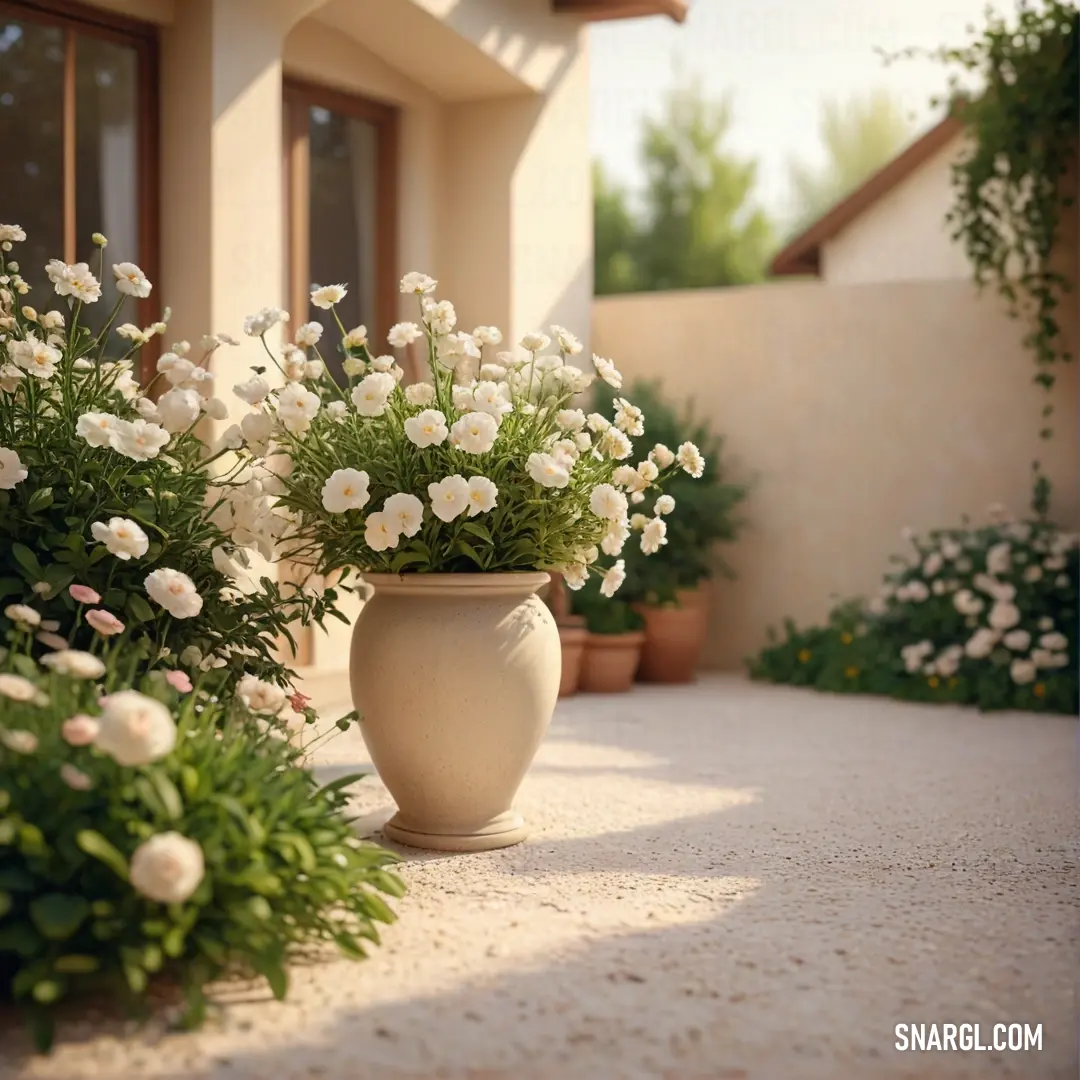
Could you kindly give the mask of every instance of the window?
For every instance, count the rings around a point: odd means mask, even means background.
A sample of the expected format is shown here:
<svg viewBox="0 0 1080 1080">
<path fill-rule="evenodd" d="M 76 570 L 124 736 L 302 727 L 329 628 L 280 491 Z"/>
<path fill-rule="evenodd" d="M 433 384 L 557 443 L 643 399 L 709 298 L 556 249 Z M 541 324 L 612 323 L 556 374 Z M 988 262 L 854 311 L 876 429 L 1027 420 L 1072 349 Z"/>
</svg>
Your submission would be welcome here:
<svg viewBox="0 0 1080 1080">
<path fill-rule="evenodd" d="M 396 110 L 392 107 L 291 80 L 285 82 L 284 137 L 289 280 L 286 293 L 294 328 L 307 320 L 319 322 L 324 326 L 324 344 L 319 347 L 335 379 L 342 379 L 342 357 L 336 345 L 341 333 L 332 314 L 310 304 L 309 293 L 317 285 L 345 283 L 350 292 L 336 310 L 347 330 L 363 323 L 374 343 L 384 338 L 396 314 Z"/>
<path fill-rule="evenodd" d="M 68 262 L 85 261 L 98 273 L 98 254 L 91 238 L 95 231 L 108 236 L 105 263 L 133 260 L 156 282 L 156 124 L 156 39 L 153 27 L 74 4 L 0 2 L 0 218 L 22 225 L 28 235 L 18 260 L 40 308 L 53 293 L 43 269 L 49 258 L 60 257 Z M 125 299 L 117 321 L 148 325 L 160 316 L 157 290 L 146 300 Z M 88 325 L 103 326 L 118 297 L 111 272 L 105 270 L 101 301 L 84 309 Z"/>
</svg>

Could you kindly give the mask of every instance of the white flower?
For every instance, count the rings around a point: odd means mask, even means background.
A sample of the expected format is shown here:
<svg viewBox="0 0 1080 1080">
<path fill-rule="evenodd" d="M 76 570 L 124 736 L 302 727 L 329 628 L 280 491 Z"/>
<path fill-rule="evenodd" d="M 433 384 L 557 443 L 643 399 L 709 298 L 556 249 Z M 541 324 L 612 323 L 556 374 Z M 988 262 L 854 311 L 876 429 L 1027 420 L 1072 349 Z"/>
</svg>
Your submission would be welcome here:
<svg viewBox="0 0 1080 1080">
<path fill-rule="evenodd" d="M 468 479 L 469 499 L 468 517 L 473 517 L 494 509 L 497 503 L 498 489 L 494 482 L 484 476 L 473 476 Z"/>
<path fill-rule="evenodd" d="M 425 295 L 433 292 L 438 282 L 427 275 L 417 272 L 409 272 L 403 276 L 400 282 L 400 293 L 407 294 Z"/>
<path fill-rule="evenodd" d="M 636 473 L 640 479 L 642 488 L 646 487 L 651 483 L 657 479 L 659 471 L 655 463 L 650 460 L 646 460 L 639 463 L 636 469 Z"/>
<path fill-rule="evenodd" d="M 404 348 L 422 336 L 423 332 L 417 324 L 410 322 L 403 322 L 393 325 L 388 334 L 388 343 L 395 348 Z"/>
<path fill-rule="evenodd" d="M 1025 582 L 1031 584 L 1040 580 L 1043 575 L 1043 569 L 1038 565 L 1030 565 L 1023 570 L 1022 577 Z"/>
<path fill-rule="evenodd" d="M 201 883 L 205 874 L 204 856 L 200 845 L 176 832 L 159 833 L 140 844 L 132 855 L 130 869 L 130 883 L 135 890 L 149 899 L 162 904 L 180 904 L 189 899 Z"/>
<path fill-rule="evenodd" d="M 328 416 L 335 422 L 343 422 L 347 414 L 347 406 L 344 401 L 336 400 L 327 404 L 325 411 Z"/>
<path fill-rule="evenodd" d="M 359 414 L 366 417 L 379 417 L 386 411 L 390 395 L 396 385 L 393 376 L 387 373 L 375 372 L 364 377 L 352 391 L 351 399 Z"/>
<path fill-rule="evenodd" d="M 1048 669 L 1066 665 L 1068 662 L 1068 656 L 1063 653 L 1056 653 L 1046 649 L 1038 648 L 1032 650 L 1030 658 L 1037 668 Z"/>
<path fill-rule="evenodd" d="M 491 326 L 478 326 L 472 331 L 472 336 L 479 345 L 483 345 L 494 346 L 500 344 L 502 340 L 502 333 L 497 327 Z"/>
<path fill-rule="evenodd" d="M 898 599 L 903 600 L 911 600 L 920 603 L 926 600 L 930 596 L 930 591 L 927 585 L 922 580 L 914 579 L 899 587 L 896 594 Z"/>
<path fill-rule="evenodd" d="M 432 510 L 439 519 L 445 522 L 450 522 L 463 513 L 469 508 L 470 492 L 469 485 L 465 478 L 458 474 L 453 474 L 438 482 L 429 483 L 427 490 L 432 504 Z"/>
<path fill-rule="evenodd" d="M 600 545 L 605 554 L 613 556 L 621 552 L 630 534 L 630 530 L 626 518 L 614 520 L 607 520 L 605 532 Z"/>
<path fill-rule="evenodd" d="M 498 423 L 491 415 L 481 412 L 469 412 L 455 422 L 450 431 L 450 438 L 453 445 L 470 454 L 482 454 L 490 450 L 494 444 L 498 431 Z"/>
<path fill-rule="evenodd" d="M 347 356 L 343 359 L 342 367 L 345 374 L 351 378 L 357 377 L 364 374 L 367 369 L 367 363 L 359 357 Z"/>
<path fill-rule="evenodd" d="M 190 577 L 179 571 L 166 568 L 160 568 L 150 573 L 144 581 L 144 586 L 150 598 L 164 608 L 175 618 L 182 619 L 197 616 L 203 608 L 203 601 Z"/>
<path fill-rule="evenodd" d="M 297 330 L 294 339 L 296 346 L 311 347 L 317 345 L 323 333 L 323 326 L 318 322 L 313 321 L 301 325 Z"/>
<path fill-rule="evenodd" d="M 29 731 L 17 729 L 13 730 L 0 728 L 0 742 L 9 749 L 14 752 L 22 754 L 31 754 L 38 748 L 39 741 L 36 735 Z"/>
<path fill-rule="evenodd" d="M 984 606 L 984 602 L 967 589 L 961 589 L 954 594 L 953 601 L 954 606 L 959 613 L 965 615 L 976 615 L 980 613 Z"/>
<path fill-rule="evenodd" d="M 318 412 L 321 403 L 318 395 L 297 383 L 289 383 L 278 393 L 277 406 L 277 414 L 289 431 L 301 434 L 307 430 L 312 420 Z"/>
<path fill-rule="evenodd" d="M 349 510 L 362 509 L 369 500 L 369 474 L 365 471 L 350 469 L 336 469 L 323 485 L 321 493 L 322 505 L 330 513 L 343 513 Z"/>
<path fill-rule="evenodd" d="M 15 363 L 32 375 L 44 381 L 52 378 L 61 359 L 61 352 L 52 346 L 40 341 L 32 334 L 28 334 L 25 341 L 12 341 L 9 345 L 8 351 Z"/>
<path fill-rule="evenodd" d="M 676 458 L 681 468 L 693 478 L 698 478 L 704 473 L 705 461 L 698 448 L 691 442 L 685 442 L 679 446 Z"/>
<path fill-rule="evenodd" d="M 242 417 L 240 424 L 243 435 L 253 453 L 259 456 L 265 456 L 269 447 L 269 441 L 274 429 L 274 421 L 271 415 L 261 412 L 253 412 Z"/>
<path fill-rule="evenodd" d="M 632 445 L 628 436 L 617 428 L 610 425 L 600 436 L 596 444 L 596 448 L 599 453 L 608 455 L 616 460 L 622 460 L 628 457 L 632 451 Z"/>
<path fill-rule="evenodd" d="M 982 659 L 988 656 L 999 640 L 999 631 L 985 627 L 980 627 L 967 642 L 964 647 L 965 654 L 974 659 Z"/>
<path fill-rule="evenodd" d="M 342 284 L 334 284 L 320 287 L 313 290 L 310 295 L 311 303 L 322 310 L 328 310 L 341 301 L 347 294 L 347 288 Z"/>
<path fill-rule="evenodd" d="M 422 382 L 405 387 L 404 393 L 407 401 L 414 406 L 426 406 L 431 404 L 435 399 L 436 394 L 434 386 L 428 383 Z"/>
<path fill-rule="evenodd" d="M 586 423 L 586 417 L 583 411 L 579 409 L 564 409 L 557 412 L 555 416 L 556 423 L 562 430 L 570 432 L 581 432 Z"/>
<path fill-rule="evenodd" d="M 434 333 L 438 335 L 449 334 L 456 324 L 457 316 L 453 304 L 449 301 L 435 302 L 431 300 L 424 300 L 423 307 L 425 318 Z M 462 334 L 458 337 L 471 339 L 469 335 Z"/>
<path fill-rule="evenodd" d="M 497 383 L 489 381 L 481 381 L 472 389 L 472 402 L 475 410 L 487 413 L 498 420 L 504 415 L 512 411 L 510 388 L 506 383 Z"/>
<path fill-rule="evenodd" d="M 17 452 L 8 448 L 0 447 L 0 490 L 10 490 L 27 478 L 28 470 L 23 464 Z"/>
<path fill-rule="evenodd" d="M 107 523 L 96 522 L 91 525 L 91 533 L 94 538 L 105 545 L 108 552 L 124 562 L 132 558 L 141 558 L 148 551 L 149 543 L 147 535 L 137 523 L 121 517 L 111 517 Z"/>
<path fill-rule="evenodd" d="M 552 325 L 550 329 L 559 347 L 560 351 L 568 355 L 577 355 L 582 351 L 583 347 L 580 341 L 567 329 L 558 325 Z"/>
<path fill-rule="evenodd" d="M 653 554 L 659 550 L 661 546 L 667 544 L 667 525 L 662 519 L 654 516 L 645 527 L 641 537 L 640 546 L 643 553 L 647 555 Z"/>
<path fill-rule="evenodd" d="M 244 331 L 248 336 L 261 337 L 279 323 L 288 321 L 289 316 L 287 312 L 277 307 L 264 307 L 254 314 L 246 317 L 244 321 Z"/>
<path fill-rule="evenodd" d="M 1035 662 L 1031 660 L 1019 659 L 1014 659 L 1010 666 L 1010 675 L 1013 681 L 1019 685 L 1023 685 L 1033 682 L 1037 674 L 1037 666 Z"/>
<path fill-rule="evenodd" d="M 651 519 L 642 513 L 635 513 L 630 517 L 629 524 L 631 529 L 635 531 L 639 531 L 643 529 Z"/>
<path fill-rule="evenodd" d="M 102 714 L 96 718 L 99 726 L 93 743 L 122 766 L 136 766 L 149 764 L 169 754 L 176 745 L 177 729 L 170 711 L 160 702 L 131 689 L 107 695 L 102 701 Z"/>
<path fill-rule="evenodd" d="M 396 365 L 394 358 L 389 355 L 380 355 L 371 359 L 370 364 L 372 371 L 386 373 L 391 372 L 395 369 Z"/>
<path fill-rule="evenodd" d="M 152 330 L 143 329 L 132 323 L 123 323 L 116 327 L 115 331 L 117 335 L 140 345 L 148 342 L 153 335 Z"/>
<path fill-rule="evenodd" d="M 923 574 L 927 577 L 932 577 L 940 571 L 944 563 L 944 558 L 940 552 L 935 551 L 930 553 L 925 560 L 922 567 Z"/>
<path fill-rule="evenodd" d="M 178 433 L 184 431 L 194 424 L 201 412 L 201 399 L 195 390 L 174 388 L 160 397 L 157 405 L 161 426 L 170 433 Z"/>
<path fill-rule="evenodd" d="M 325 365 L 321 359 L 316 358 L 307 361 L 304 368 L 304 378 L 308 380 L 315 381 L 321 378 L 325 370 Z"/>
<path fill-rule="evenodd" d="M 46 266 L 47 275 L 54 285 L 55 292 L 62 296 L 70 295 L 84 303 L 94 303 L 101 297 L 101 286 L 90 271 L 88 263 L 65 264 L 61 260 L 53 259 Z"/>
<path fill-rule="evenodd" d="M 545 487 L 564 488 L 568 485 L 570 477 L 569 471 L 564 464 L 549 454 L 541 453 L 534 453 L 529 456 L 527 463 L 527 471 L 533 480 Z"/>
<path fill-rule="evenodd" d="M 25 373 L 19 368 L 13 364 L 5 364 L 0 367 L 0 389 L 7 393 L 14 393 L 20 384 L 26 377 Z"/>
<path fill-rule="evenodd" d="M 188 382 L 196 369 L 194 364 L 188 359 L 168 353 L 160 357 L 157 366 L 159 373 L 163 374 L 170 385 L 181 386 Z"/>
<path fill-rule="evenodd" d="M 1059 588 L 1068 588 L 1072 585 L 1069 575 L 1065 574 L 1059 574 L 1055 579 L 1055 585 Z"/>
<path fill-rule="evenodd" d="M 574 591 L 580 590 L 588 580 L 588 566 L 584 563 L 574 563 L 560 567 L 559 571 L 567 587 Z"/>
<path fill-rule="evenodd" d="M 398 493 L 387 498 L 384 502 L 382 512 L 390 523 L 390 527 L 395 531 L 408 537 L 414 536 L 421 529 L 423 513 L 423 505 L 419 498 L 411 494 L 405 493 Z"/>
<path fill-rule="evenodd" d="M 267 380 L 258 375 L 254 375 L 243 383 L 234 385 L 233 390 L 234 394 L 248 404 L 253 406 L 257 405 L 266 399 L 270 392 L 270 386 Z"/>
<path fill-rule="evenodd" d="M 63 648 L 44 656 L 41 660 L 42 664 L 61 674 L 81 679 L 99 679 L 105 674 L 106 666 L 99 658 L 87 652 Z"/>
<path fill-rule="evenodd" d="M 145 298 L 149 296 L 152 289 L 152 285 L 143 272 L 136 264 L 129 262 L 122 262 L 112 266 L 117 291 L 125 295 L 140 298 Z"/>
<path fill-rule="evenodd" d="M 1054 623 L 1052 618 L 1045 616 L 1039 619 L 1037 624 L 1039 631 L 1051 631 L 1054 627 Z"/>
<path fill-rule="evenodd" d="M 1001 542 L 988 549 L 986 563 L 989 574 L 1000 575 L 1008 573 L 1011 565 L 1011 550 L 1009 542 Z"/>
<path fill-rule="evenodd" d="M 93 781 L 90 776 L 69 762 L 65 762 L 61 766 L 59 772 L 62 781 L 71 789 L 77 791 L 86 791 L 92 789 Z"/>
<path fill-rule="evenodd" d="M 618 398 L 614 399 L 615 414 L 614 423 L 620 430 L 633 437 L 641 436 L 644 432 L 644 419 L 642 411 L 624 398 Z"/>
<path fill-rule="evenodd" d="M 362 347 L 366 347 L 368 342 L 367 329 L 365 325 L 360 325 L 348 331 L 342 339 L 342 345 L 347 349 L 357 349 Z"/>
<path fill-rule="evenodd" d="M 1066 562 L 1065 556 L 1061 554 L 1058 554 L 1049 556 L 1044 559 L 1042 564 L 1045 569 L 1049 571 L 1056 571 L 1064 569 Z"/>
<path fill-rule="evenodd" d="M 1006 630 L 1017 625 L 1020 621 L 1021 615 L 1019 609 L 1015 604 L 1005 601 L 998 601 L 992 606 L 988 618 L 990 626 L 997 630 Z"/>
<path fill-rule="evenodd" d="M 37 687 L 27 679 L 21 676 L 5 673 L 0 673 L 0 696 L 5 697 L 11 700 L 24 703 L 33 700 L 37 694 Z"/>
<path fill-rule="evenodd" d="M 22 242 L 26 240 L 26 234 L 22 227 L 18 225 L 14 225 L 0 224 L 0 241 L 5 243 Z"/>
<path fill-rule="evenodd" d="M 619 491 L 611 484 L 604 483 L 595 486 L 590 494 L 590 508 L 597 517 L 614 521 L 626 518 L 628 510 L 628 503 L 626 495 Z"/>
<path fill-rule="evenodd" d="M 524 335 L 520 342 L 521 347 L 527 351 L 532 353 L 536 353 L 545 348 L 550 344 L 550 338 L 539 332 L 531 332 Z"/>
<path fill-rule="evenodd" d="M 285 705 L 286 693 L 281 687 L 259 679 L 249 674 L 242 677 L 237 685 L 236 694 L 250 711 L 264 715 L 277 715 Z"/>
<path fill-rule="evenodd" d="M 596 372 L 602 380 L 615 389 L 620 389 L 622 386 L 622 376 L 611 361 L 601 357 L 594 353 L 592 359 Z"/>
<path fill-rule="evenodd" d="M 507 375 L 507 369 L 501 365 L 492 363 L 485 363 L 480 366 L 479 373 L 479 379 L 489 381 L 500 382 L 505 380 Z"/>
<path fill-rule="evenodd" d="M 470 359 L 475 359 L 480 355 L 479 350 L 471 336 L 464 333 L 452 333 L 445 336 L 438 341 L 436 352 L 440 364 L 445 368 L 451 370 L 456 370 Z"/>
<path fill-rule="evenodd" d="M 600 592 L 605 596 L 610 598 L 622 585 L 626 577 L 624 560 L 620 559 L 612 567 L 603 574 L 603 580 L 600 586 Z"/>
<path fill-rule="evenodd" d="M 374 551 L 382 551 L 390 549 L 396 546 L 400 538 L 400 533 L 393 528 L 394 522 L 383 512 L 375 512 L 367 516 L 365 523 L 365 542 Z"/>
<path fill-rule="evenodd" d="M 1015 629 L 1005 634 L 1002 640 L 1004 645 L 1012 651 L 1025 651 L 1030 644 L 1031 636 L 1027 630 L 1019 629 Z"/>
<path fill-rule="evenodd" d="M 671 513 L 675 507 L 675 501 L 671 495 L 663 494 L 656 499 L 655 506 L 655 511 L 657 515 L 666 515 Z"/>
<path fill-rule="evenodd" d="M 580 452 L 572 439 L 562 439 L 555 442 L 551 445 L 550 452 L 556 459 L 561 461 L 569 470 L 580 457 Z"/>
<path fill-rule="evenodd" d="M 440 444 L 446 440 L 449 434 L 444 414 L 440 410 L 430 409 L 425 409 L 418 416 L 407 418 L 404 422 L 404 430 L 407 437 L 412 443 L 421 448 Z"/>
<path fill-rule="evenodd" d="M 1062 651 L 1068 648 L 1068 640 L 1065 635 L 1058 632 L 1050 632 L 1042 635 L 1039 640 L 1039 644 L 1045 649 L 1053 651 Z"/>
</svg>

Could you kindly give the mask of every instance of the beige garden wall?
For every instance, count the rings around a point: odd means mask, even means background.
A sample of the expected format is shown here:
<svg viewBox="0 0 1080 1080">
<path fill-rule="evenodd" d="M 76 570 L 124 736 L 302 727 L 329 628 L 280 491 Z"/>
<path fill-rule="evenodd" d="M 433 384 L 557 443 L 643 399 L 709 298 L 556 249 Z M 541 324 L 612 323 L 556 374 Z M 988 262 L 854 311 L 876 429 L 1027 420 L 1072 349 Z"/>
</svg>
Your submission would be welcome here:
<svg viewBox="0 0 1080 1080">
<path fill-rule="evenodd" d="M 1030 461 L 1040 454 L 1056 489 L 1056 518 L 1072 528 L 1080 522 L 1077 488 L 1076 372 L 1069 368 L 1057 386 L 1058 436 L 1048 445 L 1037 439 L 1042 393 L 1031 384 L 1032 364 L 1020 345 L 1021 329 L 1002 314 L 994 297 L 978 298 L 966 280 L 844 286 L 815 282 L 605 298 L 593 302 L 593 346 L 614 360 L 627 378 L 660 376 L 673 399 L 691 399 L 727 438 L 728 458 L 738 475 L 754 483 L 746 511 L 751 526 L 725 554 L 738 573 L 737 582 L 716 584 L 706 663 L 732 669 L 764 642 L 766 628 L 791 614 L 800 622 L 824 617 L 833 598 L 874 590 L 906 524 L 919 529 L 957 523 L 964 512 L 976 517 L 997 500 L 1022 511 L 1029 501 Z"/>
</svg>

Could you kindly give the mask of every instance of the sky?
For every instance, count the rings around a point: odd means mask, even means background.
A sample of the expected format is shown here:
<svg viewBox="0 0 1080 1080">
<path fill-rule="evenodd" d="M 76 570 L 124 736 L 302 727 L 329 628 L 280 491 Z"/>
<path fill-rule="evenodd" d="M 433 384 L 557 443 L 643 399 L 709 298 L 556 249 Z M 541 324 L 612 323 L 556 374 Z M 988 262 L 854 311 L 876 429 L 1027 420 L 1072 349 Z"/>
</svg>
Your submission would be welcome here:
<svg viewBox="0 0 1080 1080">
<path fill-rule="evenodd" d="M 912 46 L 963 45 L 969 41 L 968 25 L 983 26 L 986 0 L 690 0 L 690 14 L 682 25 L 660 17 L 594 24 L 590 32 L 592 150 L 613 176 L 633 190 L 643 179 L 637 157 L 640 118 L 658 111 L 665 90 L 684 78 L 698 77 L 709 95 L 733 94 L 734 119 L 728 145 L 733 151 L 759 160 L 757 200 L 782 220 L 792 213 L 787 164 L 792 157 L 814 162 L 823 160 L 818 133 L 820 101 L 827 96 L 843 98 L 881 86 L 892 90 L 910 115 L 917 134 L 938 120 L 928 100 L 946 89 L 948 72 L 942 65 L 923 60 L 907 60 L 885 68 L 874 47 L 893 52 Z"/>
</svg>

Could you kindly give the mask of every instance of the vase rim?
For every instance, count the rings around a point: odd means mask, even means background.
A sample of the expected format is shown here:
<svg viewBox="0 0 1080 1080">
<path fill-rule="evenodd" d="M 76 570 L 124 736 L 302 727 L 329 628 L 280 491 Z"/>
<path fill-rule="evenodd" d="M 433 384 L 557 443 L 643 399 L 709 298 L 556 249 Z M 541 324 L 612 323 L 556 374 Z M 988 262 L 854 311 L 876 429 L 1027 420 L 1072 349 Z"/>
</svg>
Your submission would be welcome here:
<svg viewBox="0 0 1080 1080">
<path fill-rule="evenodd" d="M 551 577 L 547 571 L 517 571 L 513 572 L 469 573 L 362 573 L 361 580 L 372 587 L 374 593 L 385 592 L 420 595 L 460 595 L 481 593 L 488 596 L 501 595 L 529 595 L 549 582 Z"/>
</svg>

